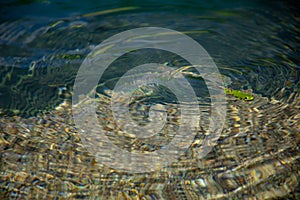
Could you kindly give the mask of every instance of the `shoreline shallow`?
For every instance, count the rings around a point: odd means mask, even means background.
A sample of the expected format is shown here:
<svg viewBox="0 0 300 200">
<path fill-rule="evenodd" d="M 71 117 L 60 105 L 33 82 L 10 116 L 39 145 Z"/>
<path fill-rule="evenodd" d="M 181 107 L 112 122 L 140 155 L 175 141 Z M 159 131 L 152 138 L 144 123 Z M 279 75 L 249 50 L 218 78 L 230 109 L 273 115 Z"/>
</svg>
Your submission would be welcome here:
<svg viewBox="0 0 300 200">
<path fill-rule="evenodd" d="M 184 199 L 189 198 L 198 199 L 248 198 L 275 198 L 282 197 L 296 198 L 299 176 L 299 165 L 300 151 L 298 146 L 300 138 L 298 133 L 300 129 L 299 119 L 299 109 L 300 95 L 295 93 L 289 102 L 270 101 L 257 95 L 254 102 L 229 101 L 227 113 L 227 121 L 217 146 L 202 160 L 197 159 L 197 149 L 201 144 L 201 140 L 196 139 L 179 162 L 173 164 L 169 167 L 156 172 L 140 174 L 129 174 L 108 168 L 97 162 L 94 156 L 90 154 L 82 144 L 72 119 L 70 104 L 64 103 L 59 108 L 40 117 L 24 119 L 19 117 L 0 118 L 1 136 L 1 198 L 52 198 L 57 197 L 78 199 L 83 198 L 113 198 L 126 199 L 130 198 L 151 199 Z M 120 144 L 132 139 L 123 135 L 109 136 Z M 102 108 L 107 101 L 107 97 L 99 97 Z M 137 149 L 150 150 L 141 146 Z M 132 144 L 139 145 L 142 143 L 138 142 Z M 267 191 L 265 185 L 269 185 Z"/>
</svg>

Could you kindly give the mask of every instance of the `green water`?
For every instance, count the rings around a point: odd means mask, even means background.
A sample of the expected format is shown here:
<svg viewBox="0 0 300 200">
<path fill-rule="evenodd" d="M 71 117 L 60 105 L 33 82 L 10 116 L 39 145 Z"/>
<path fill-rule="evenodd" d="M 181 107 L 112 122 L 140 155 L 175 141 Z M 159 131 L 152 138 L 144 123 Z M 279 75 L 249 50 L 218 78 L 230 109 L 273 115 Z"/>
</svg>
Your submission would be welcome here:
<svg viewBox="0 0 300 200">
<path fill-rule="evenodd" d="M 124 2 L 102 3 L 90 2 L 84 3 L 74 2 L 70 3 L 43 1 L 17 1 L 19 2 L 4 3 L 1 7 L 1 69 L 2 79 L 0 95 L 6 98 L 1 98 L 0 105 L 5 110 L 19 110 L 30 115 L 49 106 L 48 101 L 58 98 L 56 94 L 57 88 L 52 85 L 66 85 L 72 88 L 74 78 L 81 63 L 92 48 L 100 43 L 105 39 L 117 33 L 134 28 L 153 26 L 168 28 L 186 33 L 201 44 L 213 58 L 222 73 L 233 78 L 236 89 L 252 89 L 257 93 L 270 97 L 284 87 L 288 87 L 291 92 L 299 90 L 298 41 L 298 27 L 299 19 L 295 11 L 295 5 L 281 2 L 271 3 L 251 3 L 230 1 L 209 3 L 195 3 L 174 1 L 161 4 L 157 2 Z M 180 65 L 185 63 L 169 55 L 165 55 L 159 51 L 149 56 L 133 60 L 132 66 L 148 62 L 176 62 Z M 34 73 L 28 69 L 34 65 L 36 76 L 32 78 L 28 77 L 28 73 Z M 126 59 L 126 57 L 118 63 L 116 67 L 120 66 Z M 23 75 L 25 81 L 19 81 Z M 137 52 L 137 56 L 144 52 Z M 40 97 L 36 89 L 40 90 Z M 7 74 L 12 74 L 6 78 Z"/>
<path fill-rule="evenodd" d="M 109 1 L 24 1 L 0 2 L 0 159 L 0 199 L 58 199 L 228 199 L 256 198 L 261 199 L 299 199 L 299 143 L 300 83 L 299 24 L 298 3 L 278 1 L 212 1 Z M 213 58 L 222 75 L 227 76 L 227 86 L 239 90 L 251 90 L 256 98 L 251 102 L 228 100 L 227 121 L 218 144 L 205 159 L 197 159 L 192 146 L 179 162 L 168 170 L 136 175 L 110 169 L 96 162 L 94 157 L 83 147 L 72 119 L 70 103 L 73 85 L 78 70 L 83 60 L 93 48 L 107 38 L 123 31 L 131 29 L 151 26 L 167 28 L 183 32 L 201 44 Z M 103 106 L 107 104 L 109 93 L 113 88 L 118 78 L 131 68 L 146 63 L 166 63 L 175 68 L 189 64 L 184 59 L 169 52 L 148 49 L 131 52 L 117 59 L 105 73 L 100 82 L 105 84 L 97 91 L 105 95 L 99 99 Z M 162 146 L 146 141 L 134 141 L 123 135 L 119 137 L 113 134 L 109 138 L 123 148 L 139 150 L 153 151 Z M 198 97 L 205 100 L 208 94 L 203 81 L 196 79 L 189 79 Z M 99 122 L 110 130 L 111 112 L 99 113 Z M 175 107 L 172 95 L 157 100 Z M 158 135 L 156 139 L 169 141 L 171 136 L 166 134 L 168 139 Z M 148 110 L 138 106 L 140 114 Z M 64 101 L 68 103 L 65 107 L 58 106 Z"/>
</svg>

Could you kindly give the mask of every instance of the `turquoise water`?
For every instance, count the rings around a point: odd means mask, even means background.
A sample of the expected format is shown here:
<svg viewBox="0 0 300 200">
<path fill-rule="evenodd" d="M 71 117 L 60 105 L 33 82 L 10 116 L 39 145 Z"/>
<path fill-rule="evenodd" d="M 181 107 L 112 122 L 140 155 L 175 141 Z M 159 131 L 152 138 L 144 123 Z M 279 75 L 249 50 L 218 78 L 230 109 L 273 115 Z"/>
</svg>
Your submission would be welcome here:
<svg viewBox="0 0 300 200">
<path fill-rule="evenodd" d="M 300 91 L 300 56 L 299 52 L 300 36 L 299 3 L 279 1 L 173 1 L 62 1 L 43 0 L 25 1 L 0 2 L 0 146 L 0 198 L 58 199 L 194 199 L 241 199 L 245 198 L 272 199 L 299 199 L 299 173 Z M 214 60 L 228 87 L 239 90 L 250 90 L 255 96 L 255 101 L 247 103 L 233 99 L 228 100 L 227 121 L 218 144 L 206 158 L 200 161 L 190 149 L 181 161 L 170 170 L 163 170 L 155 173 L 134 175 L 108 169 L 97 163 L 94 157 L 82 146 L 71 116 L 70 105 L 59 106 L 63 101 L 70 102 L 75 78 L 80 65 L 93 48 L 107 38 L 126 30 L 151 26 L 167 28 L 185 33 L 203 46 Z M 132 67 L 147 63 L 166 63 L 170 66 L 176 68 L 189 64 L 186 60 L 169 52 L 148 49 L 131 52 L 117 59 L 105 73 L 100 82 L 102 86 L 97 91 L 105 95 L 100 101 L 104 105 L 119 77 Z M 129 149 L 128 144 L 134 144 L 133 150 L 153 151 L 160 146 L 147 141 L 133 141 L 125 136 L 116 137 L 112 134 L 110 139 L 115 143 Z M 206 100 L 208 94 L 202 79 L 188 79 L 201 100 Z M 173 96 L 164 90 L 159 95 L 168 94 L 166 98 L 154 98 L 168 105 L 174 102 Z M 100 112 L 99 122 L 112 129 L 108 123 L 111 118 L 110 114 Z M 150 110 L 137 105 L 139 111 L 131 114 L 138 119 L 140 114 Z M 167 138 L 157 137 L 158 141 L 172 138 L 171 133 Z"/>
</svg>

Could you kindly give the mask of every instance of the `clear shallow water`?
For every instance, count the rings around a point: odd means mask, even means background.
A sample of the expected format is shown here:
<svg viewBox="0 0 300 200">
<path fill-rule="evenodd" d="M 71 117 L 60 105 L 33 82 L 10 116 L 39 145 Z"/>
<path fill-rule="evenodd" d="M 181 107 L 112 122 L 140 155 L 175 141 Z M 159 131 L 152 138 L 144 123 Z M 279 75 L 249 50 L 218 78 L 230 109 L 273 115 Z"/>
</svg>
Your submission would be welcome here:
<svg viewBox="0 0 300 200">
<path fill-rule="evenodd" d="M 213 3 L 172 1 L 161 4 L 155 1 L 99 3 L 95 1 L 83 3 L 73 1 L 68 3 L 56 1 L 18 1 L 2 3 L 1 8 L 0 40 L 1 80 L 0 90 L 1 126 L 1 195 L 5 198 L 24 197 L 41 198 L 102 198 L 107 197 L 125 199 L 130 197 L 151 199 L 248 198 L 255 196 L 260 199 L 267 198 L 299 198 L 299 120 L 299 57 L 299 17 L 295 3 L 272 2 L 251 2 L 217 1 Z M 95 159 L 81 144 L 70 116 L 70 105 L 54 110 L 64 99 L 70 99 L 70 93 L 78 68 L 85 57 L 95 46 L 105 39 L 129 28 L 155 26 L 168 28 L 184 32 L 203 45 L 215 61 L 222 74 L 230 77 L 229 86 L 236 89 L 252 89 L 257 98 L 251 103 L 229 101 L 227 122 L 218 145 L 204 160 L 200 160 L 192 153 L 198 150 L 191 148 L 178 164 L 173 166 L 171 172 L 167 170 L 150 174 L 133 175 L 111 170 L 96 163 Z M 117 60 L 111 67 L 103 81 L 120 76 L 130 67 L 150 62 L 169 62 L 175 67 L 187 64 L 184 60 L 166 52 L 149 50 L 133 52 Z M 117 137 L 112 135 L 111 140 L 125 148 L 144 149 L 151 151 L 157 147 L 149 141 L 138 141 L 134 143 L 127 136 Z M 191 81 L 199 96 L 203 95 L 203 85 L 197 80 Z M 102 114 L 99 121 L 111 129 L 110 124 L 106 124 L 112 117 L 108 114 Z M 105 88 L 112 88 L 116 82 L 108 81 Z M 122 7 L 124 10 L 111 10 Z M 16 114 L 22 117 L 11 117 Z"/>
</svg>

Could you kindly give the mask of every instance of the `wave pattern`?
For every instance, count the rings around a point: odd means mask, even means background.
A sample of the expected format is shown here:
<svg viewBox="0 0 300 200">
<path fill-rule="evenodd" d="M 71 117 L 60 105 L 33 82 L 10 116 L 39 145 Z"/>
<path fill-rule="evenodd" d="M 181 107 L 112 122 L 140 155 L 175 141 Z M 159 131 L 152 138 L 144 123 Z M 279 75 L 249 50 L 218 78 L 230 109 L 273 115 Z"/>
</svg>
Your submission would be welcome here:
<svg viewBox="0 0 300 200">
<path fill-rule="evenodd" d="M 300 127 L 299 119 L 300 103 L 300 96 L 298 93 L 291 94 L 287 101 L 281 101 L 274 98 L 270 100 L 259 95 L 255 95 L 255 102 L 245 102 L 229 100 L 226 125 L 218 142 L 211 153 L 201 160 L 197 159 L 197 152 L 201 144 L 201 137 L 196 136 L 193 143 L 184 156 L 177 162 L 159 172 L 144 174 L 128 174 L 110 169 L 95 161 L 95 157 L 89 154 L 81 143 L 79 136 L 71 118 L 71 103 L 67 101 L 60 105 L 53 111 L 40 117 L 27 118 L 13 117 L 2 118 L 0 122 L 1 138 L 1 181 L 2 197 L 9 198 L 53 198 L 58 196 L 75 199 L 97 197 L 107 198 L 132 199 L 213 199 L 236 198 L 250 199 L 254 198 L 267 199 L 283 197 L 288 198 L 296 198 L 300 175 L 298 170 L 300 155 L 298 145 L 300 141 L 299 135 Z M 107 119 L 99 122 L 105 122 L 105 130 L 112 132 L 110 138 L 117 141 L 118 146 L 129 149 L 128 145 L 138 150 L 151 151 L 153 146 L 146 141 L 136 141 L 133 136 L 118 131 L 115 124 L 109 123 L 114 120 L 104 108 L 111 103 L 109 97 L 100 95 L 97 100 L 99 107 L 99 117 Z M 168 110 L 176 119 L 177 108 L 173 106 Z M 171 138 L 169 134 L 161 134 L 159 141 L 163 138 L 167 141 Z M 210 134 L 201 129 L 198 135 Z M 174 125 L 179 121 L 173 120 Z M 84 100 L 80 103 L 84 106 Z M 284 93 L 283 90 L 278 96 Z"/>
<path fill-rule="evenodd" d="M 300 84 L 299 23 L 298 10 L 288 10 L 284 2 L 266 3 L 256 6 L 246 5 L 212 9 L 213 5 L 206 7 L 200 4 L 192 8 L 185 4 L 183 6 L 178 2 L 173 11 L 159 10 L 161 6 L 155 5 L 155 9 L 143 10 L 138 8 L 122 15 L 114 9 L 66 18 L 36 18 L 1 20 L 0 27 L 0 193 L 0 199 L 52 199 L 59 198 L 82 199 L 86 198 L 113 199 L 270 199 L 286 198 L 291 199 L 300 199 L 299 180 L 300 153 L 299 149 L 300 137 Z M 110 36 L 125 30 L 147 26 L 164 27 L 180 31 L 192 37 L 205 47 L 216 62 L 222 74 L 230 78 L 229 85 L 236 89 L 252 89 L 256 100 L 251 102 L 237 101 L 229 98 L 228 102 L 226 123 L 218 143 L 206 157 L 200 160 L 198 156 L 203 139 L 210 133 L 206 131 L 210 112 L 209 101 L 201 99 L 202 116 L 199 131 L 190 147 L 179 161 L 158 172 L 143 174 L 128 174 L 108 168 L 97 162 L 82 144 L 72 118 L 70 99 L 75 76 L 80 64 L 93 47 Z M 108 94 L 98 94 L 98 121 L 107 130 L 106 134 L 113 143 L 129 151 L 155 151 L 171 141 L 179 124 L 180 108 L 172 101 L 167 101 L 168 128 L 156 136 L 147 140 L 136 139 L 134 135 L 118 130 L 108 109 L 110 102 L 109 88 L 104 88 Z M 147 106 L 141 104 L 144 99 L 139 99 L 132 107 L 138 110 L 131 113 L 135 120 L 145 122 L 139 115 L 147 111 Z M 119 61 L 119 65 L 113 66 L 107 77 L 112 78 L 129 64 L 139 64 L 125 59 Z M 154 55 L 152 59 L 162 57 L 164 62 L 171 61 L 177 67 L 188 64 L 181 60 L 170 56 Z M 203 87 L 198 85 L 200 80 L 190 82 L 198 87 L 198 94 L 203 94 Z M 137 58 L 147 52 L 134 52 Z M 171 8 L 168 4 L 162 9 Z"/>
</svg>

